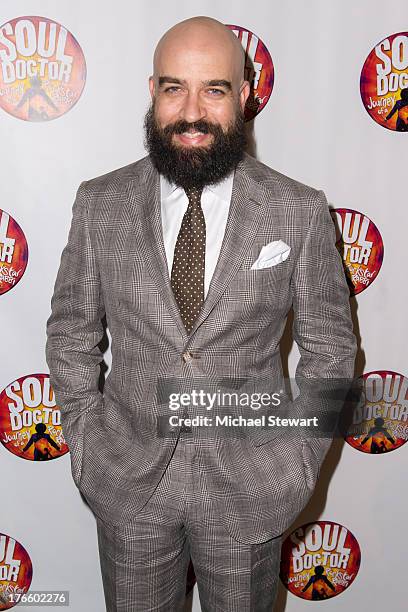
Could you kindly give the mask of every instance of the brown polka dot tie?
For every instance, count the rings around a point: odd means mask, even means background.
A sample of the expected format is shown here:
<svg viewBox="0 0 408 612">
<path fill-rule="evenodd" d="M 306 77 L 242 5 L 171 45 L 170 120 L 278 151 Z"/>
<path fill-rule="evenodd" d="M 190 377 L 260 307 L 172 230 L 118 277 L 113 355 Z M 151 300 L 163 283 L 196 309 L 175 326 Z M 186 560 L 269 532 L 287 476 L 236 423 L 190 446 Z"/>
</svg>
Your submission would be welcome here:
<svg viewBox="0 0 408 612">
<path fill-rule="evenodd" d="M 187 209 L 184 215 L 176 243 L 171 274 L 171 285 L 180 311 L 181 317 L 189 334 L 204 302 L 204 281 L 206 233 L 205 220 L 201 205 L 201 196 L 202 190 L 192 188 L 185 191 L 189 201 Z"/>
</svg>

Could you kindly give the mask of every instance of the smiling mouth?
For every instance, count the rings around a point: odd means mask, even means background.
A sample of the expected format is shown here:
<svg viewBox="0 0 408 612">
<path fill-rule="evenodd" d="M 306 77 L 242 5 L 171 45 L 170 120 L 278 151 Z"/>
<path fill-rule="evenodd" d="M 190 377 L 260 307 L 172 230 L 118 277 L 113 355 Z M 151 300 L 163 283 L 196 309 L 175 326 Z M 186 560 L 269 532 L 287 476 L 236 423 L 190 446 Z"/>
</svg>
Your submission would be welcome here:
<svg viewBox="0 0 408 612">
<path fill-rule="evenodd" d="M 178 133 L 174 134 L 174 138 L 179 144 L 187 146 L 198 146 L 202 145 L 207 144 L 208 137 L 212 138 L 210 134 L 197 131 L 185 131 L 187 132 Z"/>
<path fill-rule="evenodd" d="M 184 137 L 193 139 L 201 136 L 204 136 L 205 134 L 201 132 L 183 132 L 182 135 Z"/>
</svg>

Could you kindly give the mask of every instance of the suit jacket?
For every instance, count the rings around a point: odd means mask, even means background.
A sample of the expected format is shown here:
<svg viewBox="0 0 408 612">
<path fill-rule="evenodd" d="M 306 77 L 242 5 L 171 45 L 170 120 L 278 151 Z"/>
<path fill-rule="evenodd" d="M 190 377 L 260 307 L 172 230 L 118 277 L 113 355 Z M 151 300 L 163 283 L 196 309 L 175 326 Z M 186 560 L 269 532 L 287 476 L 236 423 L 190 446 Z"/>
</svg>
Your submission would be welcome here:
<svg viewBox="0 0 408 612">
<path fill-rule="evenodd" d="M 70 447 L 72 477 L 95 514 L 110 524 L 125 524 L 148 502 L 173 453 L 179 429 L 161 436 L 156 423 L 170 412 L 159 399 L 158 386 L 164 380 L 267 380 L 274 392 L 283 387 L 283 376 L 279 345 L 289 310 L 294 310 L 293 336 L 301 354 L 296 373 L 297 379 L 352 379 L 356 346 L 350 313 L 349 291 L 335 240 L 335 232 L 324 193 L 290 178 L 246 155 L 236 168 L 228 221 L 218 262 L 202 309 L 190 334 L 186 333 L 170 285 L 161 227 L 159 176 L 148 156 L 127 166 L 81 184 L 73 207 L 72 223 L 56 281 L 49 321 L 46 351 L 52 385 L 61 408 L 63 433 Z M 197 456 L 226 529 L 236 540 L 256 544 L 282 533 L 304 507 L 314 489 L 323 460 L 331 443 L 330 438 L 287 437 L 275 428 L 264 429 L 248 427 L 244 436 L 204 436 L 194 429 Z M 280 238 L 292 248 L 286 261 L 269 268 L 250 270 L 262 246 Z M 111 336 L 112 368 L 101 394 L 98 384 L 102 354 L 98 346 L 105 332 L 101 320 L 105 314 Z"/>
</svg>

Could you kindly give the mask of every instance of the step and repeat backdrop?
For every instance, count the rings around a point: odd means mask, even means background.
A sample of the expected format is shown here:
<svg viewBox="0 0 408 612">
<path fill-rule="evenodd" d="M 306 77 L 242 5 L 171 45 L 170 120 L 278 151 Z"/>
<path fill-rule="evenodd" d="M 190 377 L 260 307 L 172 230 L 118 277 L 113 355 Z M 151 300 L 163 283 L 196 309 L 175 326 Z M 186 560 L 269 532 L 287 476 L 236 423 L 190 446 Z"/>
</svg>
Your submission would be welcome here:
<svg viewBox="0 0 408 612">
<path fill-rule="evenodd" d="M 0 234 L 0 459 L 2 479 L 0 514 L 0 611 L 25 606 L 20 596 L 28 591 L 64 593 L 60 601 L 75 611 L 100 612 L 104 607 L 94 518 L 71 480 L 69 454 L 44 355 L 45 327 L 61 252 L 67 240 L 73 200 L 80 182 L 137 160 L 144 155 L 142 123 L 149 101 L 147 81 L 152 69 L 152 55 L 158 39 L 174 23 L 195 15 L 210 15 L 228 25 L 241 42 L 247 54 L 246 72 L 253 89 L 245 114 L 252 137 L 252 154 L 273 168 L 326 192 L 350 289 L 350 300 L 359 347 L 356 369 L 364 390 L 346 437 L 333 443 L 312 501 L 284 537 L 277 610 L 298 611 L 316 607 L 332 610 L 406 611 L 405 575 L 407 544 L 405 521 L 408 497 L 404 475 L 407 461 L 408 369 L 405 347 L 407 323 L 406 250 L 408 219 L 406 199 L 408 124 L 408 11 L 404 0 L 394 0 L 391 11 L 381 2 L 363 0 L 358 3 L 294 0 L 288 3 L 207 1 L 184 3 L 151 2 L 78 3 L 35 0 L 16 2 L 3 0 L 0 16 L 0 127 L 1 131 Z M 288 356 L 292 376 L 299 356 L 295 345 Z M 193 610 L 200 610 L 197 592 L 193 591 Z"/>
</svg>

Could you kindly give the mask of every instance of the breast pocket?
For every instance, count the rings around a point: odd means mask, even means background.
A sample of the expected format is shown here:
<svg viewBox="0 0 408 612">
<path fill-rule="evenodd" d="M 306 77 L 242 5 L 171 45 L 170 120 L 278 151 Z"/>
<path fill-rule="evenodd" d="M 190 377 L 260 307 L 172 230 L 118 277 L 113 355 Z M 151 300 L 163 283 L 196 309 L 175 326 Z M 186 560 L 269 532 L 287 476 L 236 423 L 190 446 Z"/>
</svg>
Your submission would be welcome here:
<svg viewBox="0 0 408 612">
<path fill-rule="evenodd" d="M 257 275 L 261 278 L 264 285 L 268 285 L 285 279 L 290 279 L 291 274 L 292 270 L 291 260 L 289 259 L 269 267 L 251 270 L 250 268 L 249 272 Z"/>
<path fill-rule="evenodd" d="M 237 273 L 234 278 L 234 282 L 244 291 L 253 291 L 256 293 L 264 293 L 271 288 L 277 288 L 281 286 L 289 286 L 292 270 L 291 262 L 288 260 L 267 268 L 253 269 L 249 267 L 242 267 Z"/>
</svg>

